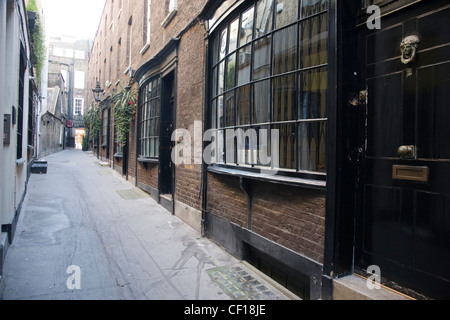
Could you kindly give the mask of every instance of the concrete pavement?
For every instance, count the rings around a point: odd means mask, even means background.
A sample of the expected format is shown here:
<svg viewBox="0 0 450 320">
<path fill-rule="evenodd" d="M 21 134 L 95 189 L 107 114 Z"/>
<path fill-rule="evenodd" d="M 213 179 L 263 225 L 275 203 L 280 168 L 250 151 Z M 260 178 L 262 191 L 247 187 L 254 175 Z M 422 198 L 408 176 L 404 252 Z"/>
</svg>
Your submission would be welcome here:
<svg viewBox="0 0 450 320">
<path fill-rule="evenodd" d="M 7 254 L 0 290 L 0 298 L 6 300 L 27 299 L 52 300 L 56 299 L 69 300 L 226 300 L 248 299 L 285 300 L 293 298 L 247 265 L 236 259 L 162 208 L 148 195 L 125 180 L 111 168 L 101 166 L 94 156 L 75 150 L 67 150 L 45 158 L 48 162 L 48 173 L 44 175 L 32 175 L 29 182 L 28 191 L 19 220 L 14 241 Z"/>
</svg>

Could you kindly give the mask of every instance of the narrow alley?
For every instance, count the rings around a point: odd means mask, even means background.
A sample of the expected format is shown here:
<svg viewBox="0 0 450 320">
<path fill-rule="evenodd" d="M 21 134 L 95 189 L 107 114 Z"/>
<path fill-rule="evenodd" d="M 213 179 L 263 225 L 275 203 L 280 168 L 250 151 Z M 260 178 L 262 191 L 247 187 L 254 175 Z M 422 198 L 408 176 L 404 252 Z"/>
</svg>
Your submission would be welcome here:
<svg viewBox="0 0 450 320">
<path fill-rule="evenodd" d="M 248 267 L 199 234 L 160 206 L 144 192 L 136 188 L 109 167 L 102 167 L 96 157 L 77 150 L 67 150 L 48 157 L 48 174 L 31 175 L 27 193 L 17 227 L 14 240 L 6 257 L 0 299 L 9 300 L 25 299 L 54 300 L 146 300 L 212 300 L 247 299 L 283 300 L 290 299 Z"/>
</svg>

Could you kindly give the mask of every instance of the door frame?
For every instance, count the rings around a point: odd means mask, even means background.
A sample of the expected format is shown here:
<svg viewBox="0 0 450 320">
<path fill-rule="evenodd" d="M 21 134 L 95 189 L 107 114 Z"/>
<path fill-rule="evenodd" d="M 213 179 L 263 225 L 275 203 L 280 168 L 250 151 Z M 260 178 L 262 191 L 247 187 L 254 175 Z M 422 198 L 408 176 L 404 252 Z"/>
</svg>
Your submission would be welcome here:
<svg viewBox="0 0 450 320">
<path fill-rule="evenodd" d="M 163 136 L 163 131 L 167 125 L 172 125 L 174 131 L 176 127 L 177 101 L 177 68 L 175 68 L 161 76 L 161 109 L 160 132 L 160 146 L 158 178 L 158 189 L 159 195 L 164 194 L 164 190 L 167 186 L 163 185 L 169 182 L 171 191 L 169 194 L 172 196 L 172 202 L 173 202 L 175 190 L 175 165 L 171 164 L 171 173 L 170 182 L 166 181 L 163 176 L 165 172 L 162 167 L 166 164 L 163 162 L 171 162 L 171 154 L 174 144 L 170 137 L 168 138 L 169 150 L 166 150 L 161 146 L 163 142 L 161 139 Z M 172 107 L 170 100 L 171 88 L 166 86 L 169 80 L 173 89 L 173 96 L 174 101 Z M 165 111 L 168 107 L 172 109 L 169 116 Z M 164 156 L 163 152 L 170 152 Z M 167 115 L 168 116 L 172 119 L 167 119 Z"/>
</svg>

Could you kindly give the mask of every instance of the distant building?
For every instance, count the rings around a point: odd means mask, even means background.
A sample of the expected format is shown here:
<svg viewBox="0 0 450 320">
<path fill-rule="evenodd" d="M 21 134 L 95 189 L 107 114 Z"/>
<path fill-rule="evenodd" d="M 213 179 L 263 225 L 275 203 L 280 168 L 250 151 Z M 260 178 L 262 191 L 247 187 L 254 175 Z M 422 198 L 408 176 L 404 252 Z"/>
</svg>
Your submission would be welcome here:
<svg viewBox="0 0 450 320">
<path fill-rule="evenodd" d="M 46 127 L 45 124 L 51 120 L 47 117 L 41 121 L 41 151 L 41 156 L 61 150 L 67 147 L 72 148 L 82 149 L 82 139 L 85 134 L 83 118 L 86 106 L 85 100 L 87 85 L 88 60 L 91 44 L 90 40 L 81 40 L 70 37 L 51 37 L 48 42 L 48 89 L 47 106 L 41 111 L 41 115 L 46 114 L 55 120 L 55 125 L 63 129 L 55 131 L 53 127 Z"/>
</svg>

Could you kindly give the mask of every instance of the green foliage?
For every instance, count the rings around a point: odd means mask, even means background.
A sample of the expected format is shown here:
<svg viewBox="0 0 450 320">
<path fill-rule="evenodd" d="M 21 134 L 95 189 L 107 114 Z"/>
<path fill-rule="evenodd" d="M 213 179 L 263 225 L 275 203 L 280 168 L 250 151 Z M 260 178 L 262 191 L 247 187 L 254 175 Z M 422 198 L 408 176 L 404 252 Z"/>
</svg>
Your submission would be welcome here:
<svg viewBox="0 0 450 320">
<path fill-rule="evenodd" d="M 102 124 L 100 114 L 101 116 L 100 110 L 100 106 L 95 106 L 91 105 L 91 106 L 87 112 L 83 117 L 85 127 L 89 129 L 90 135 L 93 138 L 97 138 L 100 132 Z"/>
<path fill-rule="evenodd" d="M 26 9 L 28 12 L 32 12 L 36 13 L 36 17 L 35 26 L 32 33 L 31 38 L 32 45 L 33 49 L 31 53 L 31 58 L 32 62 L 35 66 L 36 70 L 36 76 L 39 83 L 41 79 L 41 74 L 44 62 L 46 57 L 45 36 L 38 8 L 35 0 L 30 0 L 27 5 Z"/>
<path fill-rule="evenodd" d="M 126 140 L 127 134 L 130 130 L 130 124 L 132 120 L 136 106 L 137 100 L 137 96 L 136 92 L 134 88 L 126 87 L 118 93 L 112 97 L 112 101 L 114 105 L 114 113 L 115 125 L 117 132 L 117 141 L 120 146 L 125 146 L 127 141 Z"/>
<path fill-rule="evenodd" d="M 28 3 L 26 7 L 26 10 L 30 12 L 38 12 L 38 9 L 37 4 L 35 0 L 32 0 L 28 1 Z"/>
<path fill-rule="evenodd" d="M 83 135 L 82 145 L 82 149 L 83 151 L 87 151 L 89 148 L 89 141 L 87 135 L 85 135 L 84 137 Z"/>
</svg>

